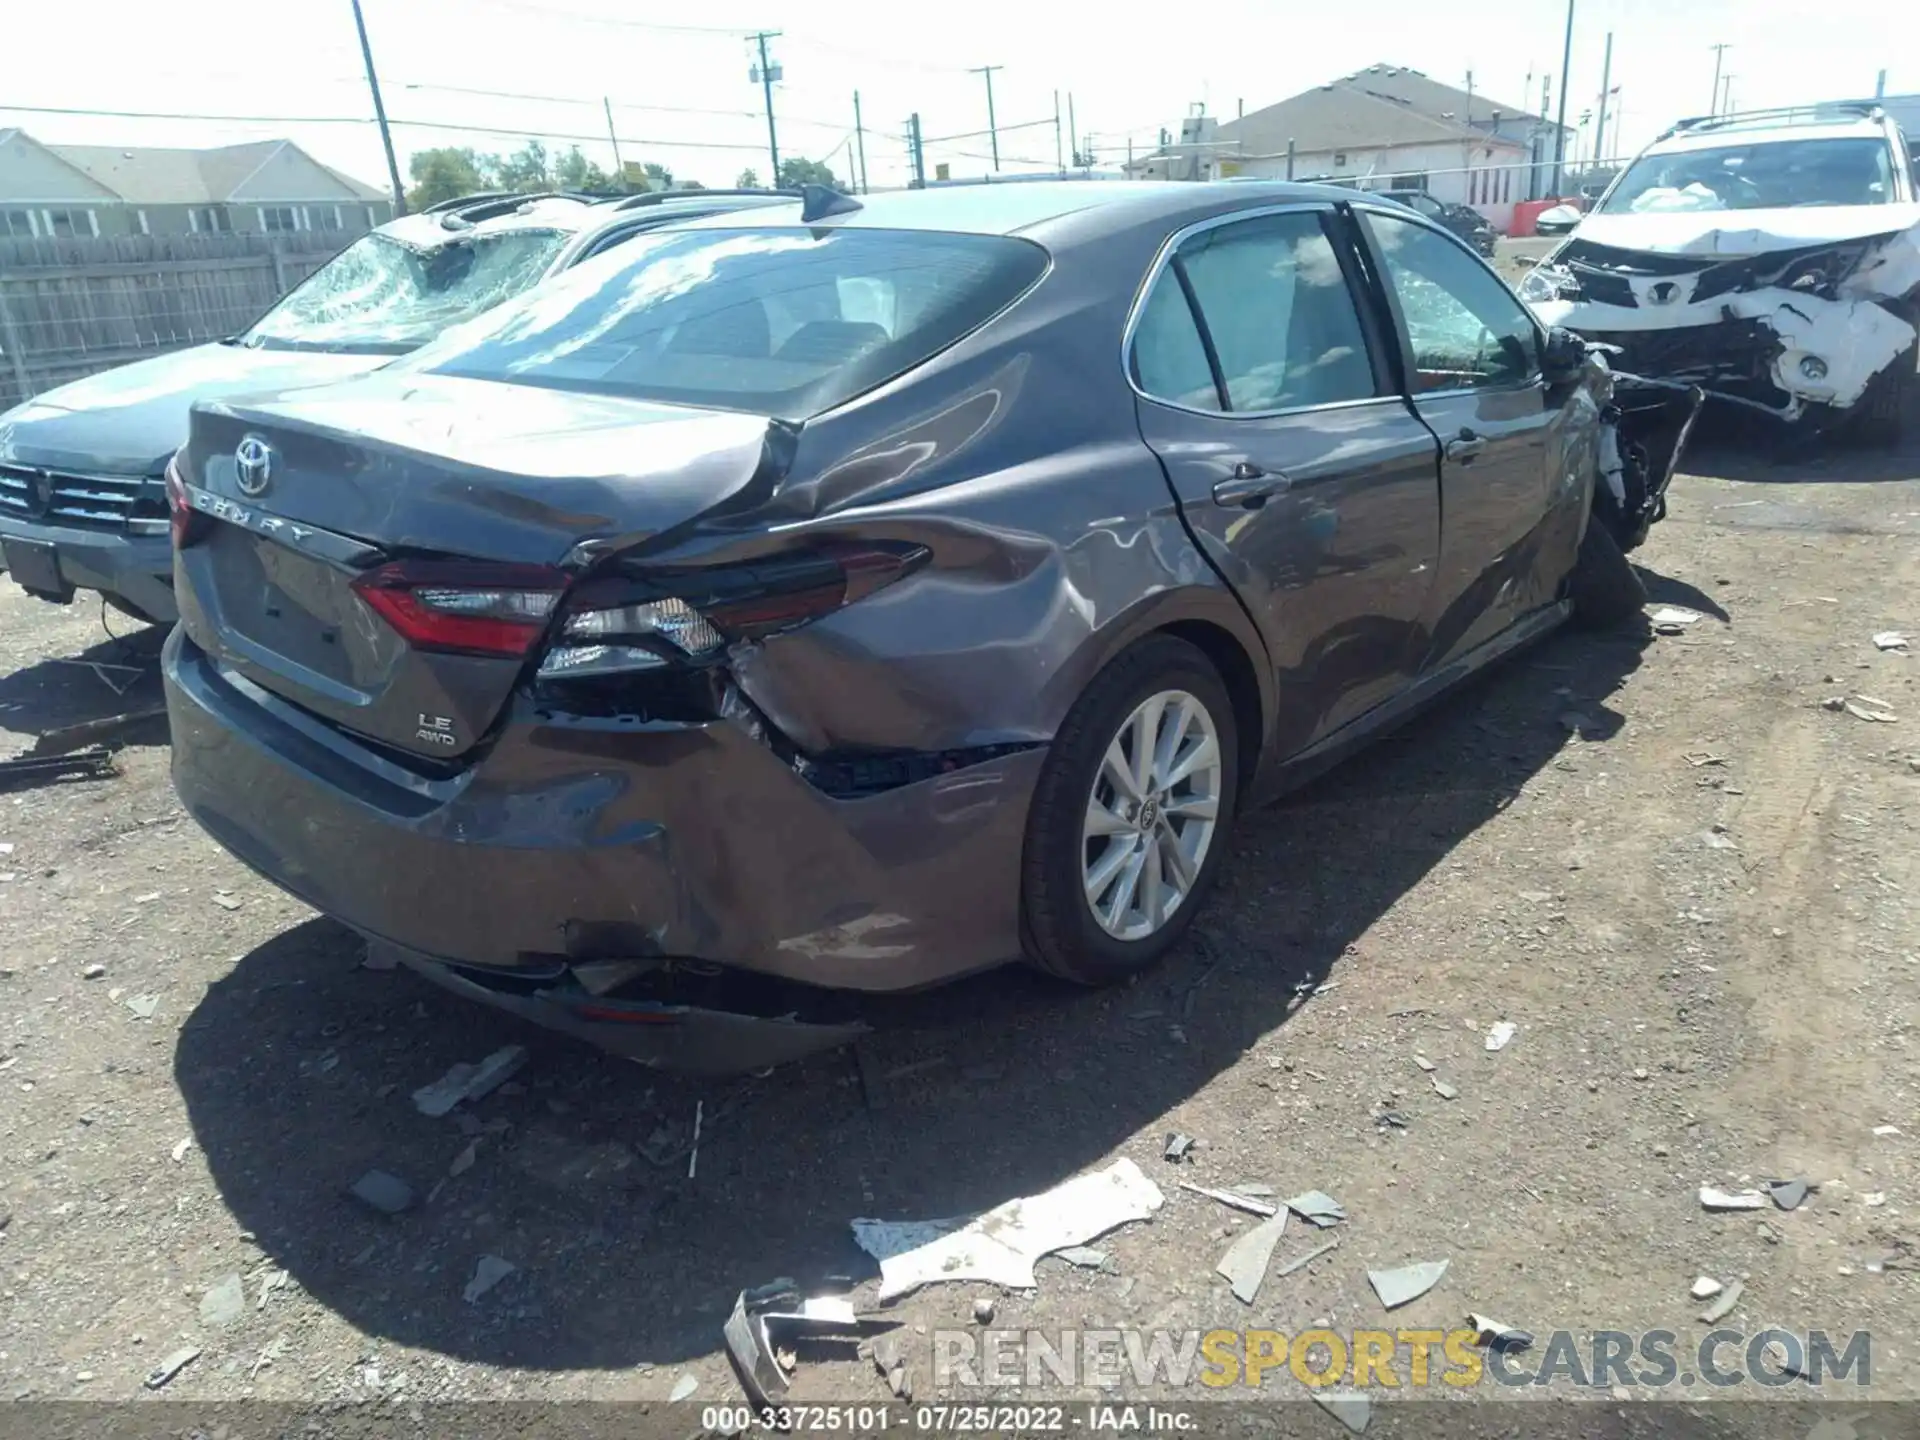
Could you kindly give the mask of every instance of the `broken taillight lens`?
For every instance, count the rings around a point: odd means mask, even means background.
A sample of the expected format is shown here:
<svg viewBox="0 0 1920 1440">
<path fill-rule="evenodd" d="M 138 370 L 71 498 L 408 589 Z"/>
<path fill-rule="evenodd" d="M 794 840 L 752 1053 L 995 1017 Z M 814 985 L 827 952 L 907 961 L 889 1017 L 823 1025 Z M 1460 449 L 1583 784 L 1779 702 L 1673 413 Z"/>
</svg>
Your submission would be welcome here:
<svg viewBox="0 0 1920 1440">
<path fill-rule="evenodd" d="M 177 459 L 169 462 L 164 474 L 164 482 L 172 543 L 175 549 L 184 548 L 199 539 L 205 530 L 206 518 L 193 508 L 184 480 L 179 471 Z"/>
<path fill-rule="evenodd" d="M 527 654 L 544 631 L 568 579 L 563 572 L 538 566 L 434 561 L 399 561 L 377 567 L 354 580 L 354 591 L 415 649 L 517 659 Z"/>
<path fill-rule="evenodd" d="M 902 578 L 925 561 L 929 553 L 924 546 L 847 545 L 809 550 L 742 565 L 701 570 L 657 573 L 642 580 L 612 579 L 590 582 L 573 595 L 557 646 L 546 655 L 539 672 L 546 678 L 571 678 L 663 667 L 677 660 L 703 660 L 720 652 L 727 643 L 767 638 L 841 609 Z"/>
</svg>

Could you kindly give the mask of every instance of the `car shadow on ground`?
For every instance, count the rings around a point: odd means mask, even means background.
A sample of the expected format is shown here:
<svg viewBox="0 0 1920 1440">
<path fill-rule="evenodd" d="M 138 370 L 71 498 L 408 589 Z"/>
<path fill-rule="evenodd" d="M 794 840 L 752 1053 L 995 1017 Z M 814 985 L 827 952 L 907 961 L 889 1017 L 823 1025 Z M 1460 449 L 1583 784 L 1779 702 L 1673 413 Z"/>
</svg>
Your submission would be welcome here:
<svg viewBox="0 0 1920 1440">
<path fill-rule="evenodd" d="M 1710 411 L 1704 413 L 1679 465 L 1684 474 L 1742 482 L 1809 484 L 1832 483 L 1873 483 L 1911 479 L 1920 469 L 1920 434 L 1910 434 L 1894 445 L 1873 445 L 1842 434 L 1819 437 L 1797 433 L 1765 419 Z"/>
<path fill-rule="evenodd" d="M 0 730 L 36 737 L 27 755 L 60 753 L 90 744 L 165 743 L 166 734 L 159 656 L 170 626 L 142 626 L 128 619 L 128 633 L 100 641 L 75 655 L 44 659 L 0 678 Z"/>
<path fill-rule="evenodd" d="M 440 992 L 406 972 L 359 969 L 361 945 L 334 922 L 311 920 L 257 948 L 210 988 L 182 1030 L 174 1066 L 199 1145 L 234 1219 L 308 1294 L 372 1336 L 469 1361 L 550 1370 L 668 1364 L 712 1352 L 737 1291 L 773 1278 L 872 1273 L 847 1230 L 852 1216 L 915 1218 L 971 1213 L 1048 1187 L 1126 1147 L 1158 1152 L 1162 1119 L 1282 1024 L 1331 976 L 1366 983 L 1359 942 L 1371 924 L 1500 810 L 1579 733 L 1586 744 L 1605 743 L 1624 723 L 1607 701 L 1640 660 L 1645 635 L 1567 633 L 1517 658 L 1278 806 L 1243 818 L 1222 883 L 1188 941 L 1162 967 L 1117 990 L 1075 991 L 1014 966 L 929 992 L 860 1002 L 874 1030 L 858 1059 L 844 1051 L 734 1082 L 699 1081 L 651 1073 Z M 462 1114 L 428 1120 L 408 1099 L 413 1089 L 511 1042 L 533 1052 L 517 1079 Z M 372 1212 L 345 1192 L 370 1167 L 393 1172 L 414 1187 L 414 1207 L 395 1217 Z M 518 1269 L 475 1304 L 460 1294 L 483 1253 L 503 1257 Z M 702 1118 L 696 1175 L 688 1162 L 697 1104 Z"/>
</svg>

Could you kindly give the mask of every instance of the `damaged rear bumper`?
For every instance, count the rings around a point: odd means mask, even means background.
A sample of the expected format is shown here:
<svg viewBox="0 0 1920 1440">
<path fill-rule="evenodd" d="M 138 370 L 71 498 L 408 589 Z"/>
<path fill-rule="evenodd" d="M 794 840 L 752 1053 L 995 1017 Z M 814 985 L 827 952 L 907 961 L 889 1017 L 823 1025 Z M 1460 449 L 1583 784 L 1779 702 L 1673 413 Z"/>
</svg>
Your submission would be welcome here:
<svg viewBox="0 0 1920 1440">
<path fill-rule="evenodd" d="M 544 1028 L 574 1036 L 608 1052 L 654 1068 L 688 1074 L 727 1075 L 757 1071 L 850 1043 L 868 1029 L 861 1023 L 812 1023 L 785 1016 L 769 1017 L 652 1000 L 595 996 L 563 970 L 538 983 L 461 967 L 369 937 L 392 959 L 456 994 L 515 1015 Z"/>
<path fill-rule="evenodd" d="M 554 715 L 520 698 L 487 754 L 457 773 L 435 779 L 388 759 L 216 663 L 176 629 L 163 652 L 176 789 L 190 814 L 224 846 L 282 888 L 361 931 L 438 961 L 530 975 L 597 962 L 693 959 L 830 988 L 885 991 L 915 988 L 1018 957 L 1019 868 L 1027 811 L 1045 749 L 1036 746 L 845 799 L 825 792 L 734 720 L 670 722 Z"/>
</svg>

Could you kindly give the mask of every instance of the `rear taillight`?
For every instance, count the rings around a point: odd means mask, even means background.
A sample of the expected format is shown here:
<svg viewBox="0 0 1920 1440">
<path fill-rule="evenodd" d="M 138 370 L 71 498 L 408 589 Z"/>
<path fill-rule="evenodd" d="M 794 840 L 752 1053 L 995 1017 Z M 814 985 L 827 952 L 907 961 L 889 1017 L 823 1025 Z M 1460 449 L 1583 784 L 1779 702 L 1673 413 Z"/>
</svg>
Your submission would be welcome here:
<svg viewBox="0 0 1920 1440">
<path fill-rule="evenodd" d="M 169 462 L 164 474 L 164 482 L 172 543 L 175 549 L 184 548 L 199 539 L 205 530 L 206 518 L 193 508 L 185 483 L 179 471 L 177 460 Z"/>
<path fill-rule="evenodd" d="M 652 574 L 644 580 L 610 579 L 589 582 L 573 593 L 557 643 L 543 661 L 540 674 L 547 678 L 583 678 L 598 674 L 649 669 L 713 656 L 729 643 L 766 638 L 817 619 L 873 594 L 919 567 L 930 554 L 923 546 L 847 545 L 814 549 L 744 565 Z"/>
<path fill-rule="evenodd" d="M 415 649 L 509 658 L 524 657 L 542 634 L 568 580 L 564 573 L 547 567 L 439 561 L 403 561 L 386 564 L 359 576 L 353 587 L 360 597 Z"/>
</svg>

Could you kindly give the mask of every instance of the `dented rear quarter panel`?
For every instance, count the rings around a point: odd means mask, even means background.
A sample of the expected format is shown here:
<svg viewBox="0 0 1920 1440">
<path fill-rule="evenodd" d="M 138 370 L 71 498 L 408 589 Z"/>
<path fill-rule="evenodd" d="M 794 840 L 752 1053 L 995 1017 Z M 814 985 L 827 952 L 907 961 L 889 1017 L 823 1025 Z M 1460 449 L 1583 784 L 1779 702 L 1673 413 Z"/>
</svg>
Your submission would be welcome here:
<svg viewBox="0 0 1920 1440">
<path fill-rule="evenodd" d="M 1072 265 L 1055 264 L 1019 304 L 926 365 L 802 426 L 791 466 L 770 497 L 746 511 L 693 526 L 666 547 L 643 547 L 645 562 L 713 564 L 795 544 L 805 536 L 886 539 L 925 544 L 932 560 L 909 578 L 800 630 L 735 650 L 730 667 L 747 698 L 798 745 L 813 754 L 871 750 L 937 751 L 1014 741 L 1047 741 L 1093 675 L 1134 638 L 1180 622 L 1210 626 L 1245 655 L 1259 690 L 1263 726 L 1271 712 L 1272 676 L 1259 635 L 1231 590 L 1192 542 L 1160 464 L 1139 436 L 1132 395 L 1121 368 L 1121 339 L 1134 292 L 1173 223 L 1151 221 L 1114 235 L 1084 242 L 1070 232 L 1044 237 L 1057 257 L 1076 247 Z"/>
</svg>

